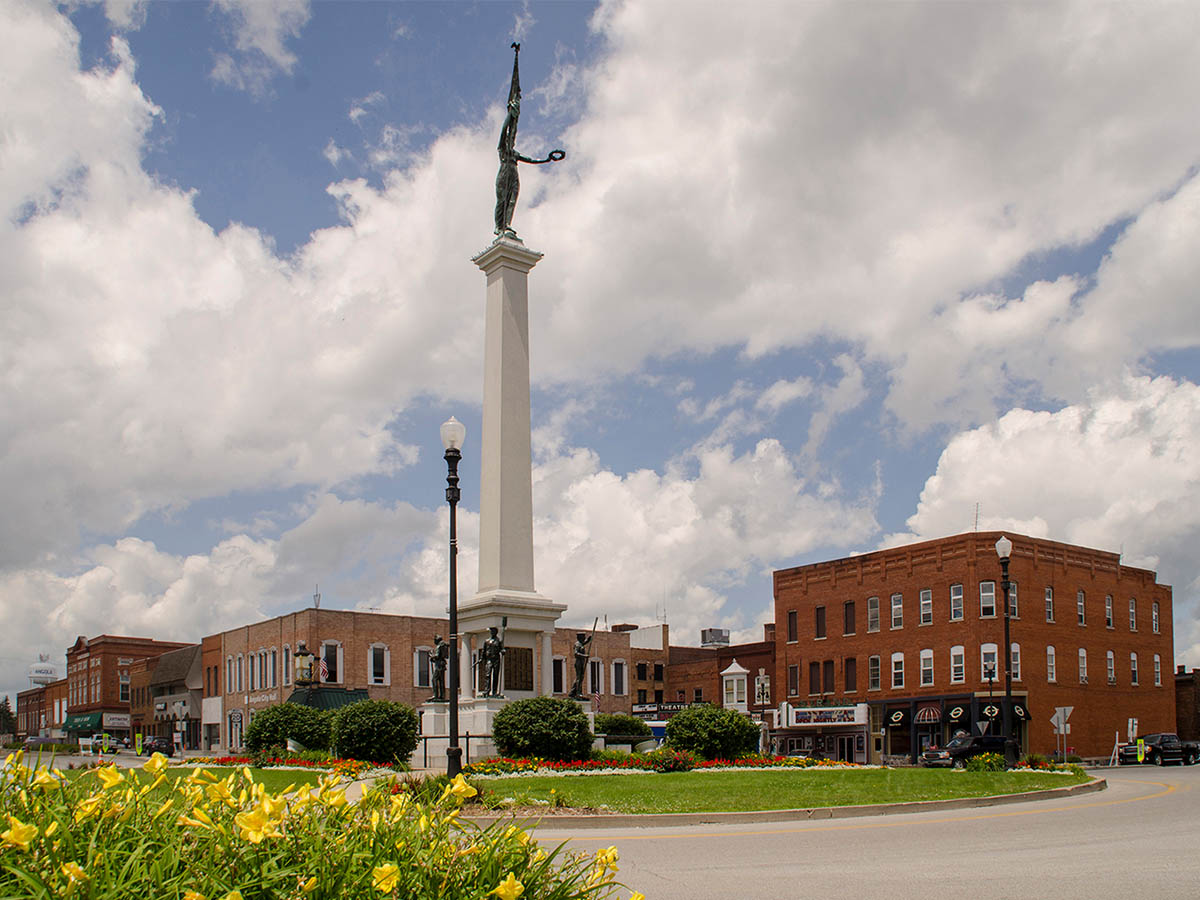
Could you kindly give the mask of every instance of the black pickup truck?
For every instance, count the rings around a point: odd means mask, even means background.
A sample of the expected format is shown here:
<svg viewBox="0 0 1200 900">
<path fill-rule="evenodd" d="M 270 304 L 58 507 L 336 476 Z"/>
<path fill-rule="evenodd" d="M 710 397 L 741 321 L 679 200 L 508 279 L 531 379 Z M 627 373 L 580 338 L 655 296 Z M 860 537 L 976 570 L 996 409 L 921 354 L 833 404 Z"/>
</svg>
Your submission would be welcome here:
<svg viewBox="0 0 1200 900">
<path fill-rule="evenodd" d="M 1189 741 L 1181 741 L 1176 733 L 1153 733 L 1141 736 L 1145 749 L 1143 762 L 1149 764 L 1165 765 L 1175 763 L 1190 765 L 1200 759 L 1200 744 Z M 1122 765 L 1138 764 L 1136 741 L 1119 746 L 1118 752 L 1118 762 Z"/>
</svg>

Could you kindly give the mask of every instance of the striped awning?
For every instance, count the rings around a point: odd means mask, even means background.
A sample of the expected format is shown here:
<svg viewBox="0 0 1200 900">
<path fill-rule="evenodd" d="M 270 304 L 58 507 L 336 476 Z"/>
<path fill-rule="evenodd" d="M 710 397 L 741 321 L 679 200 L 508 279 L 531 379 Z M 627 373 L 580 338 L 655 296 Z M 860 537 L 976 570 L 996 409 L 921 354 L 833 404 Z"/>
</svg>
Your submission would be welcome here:
<svg viewBox="0 0 1200 900">
<path fill-rule="evenodd" d="M 915 718 L 915 722 L 919 724 L 934 724 L 941 722 L 941 712 L 940 707 L 933 705 L 927 705 L 918 709 Z"/>
</svg>

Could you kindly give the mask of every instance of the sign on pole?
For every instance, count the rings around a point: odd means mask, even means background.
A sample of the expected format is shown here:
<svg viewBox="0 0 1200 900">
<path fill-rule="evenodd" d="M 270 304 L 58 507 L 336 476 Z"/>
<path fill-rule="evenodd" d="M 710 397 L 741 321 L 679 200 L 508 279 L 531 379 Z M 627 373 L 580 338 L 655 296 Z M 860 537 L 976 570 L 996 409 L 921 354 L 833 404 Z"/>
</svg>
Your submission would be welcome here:
<svg viewBox="0 0 1200 900">
<path fill-rule="evenodd" d="M 1071 727 L 1068 720 L 1073 710 L 1073 706 L 1067 706 L 1065 707 L 1057 707 L 1055 713 L 1050 719 L 1056 734 L 1065 735 L 1071 733 Z"/>
</svg>

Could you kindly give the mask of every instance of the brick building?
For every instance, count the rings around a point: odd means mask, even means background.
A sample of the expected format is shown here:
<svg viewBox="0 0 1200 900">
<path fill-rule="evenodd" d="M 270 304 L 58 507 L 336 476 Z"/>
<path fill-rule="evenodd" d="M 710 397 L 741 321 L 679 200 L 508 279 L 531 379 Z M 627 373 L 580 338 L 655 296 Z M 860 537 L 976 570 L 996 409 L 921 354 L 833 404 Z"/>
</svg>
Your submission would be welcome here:
<svg viewBox="0 0 1200 900">
<path fill-rule="evenodd" d="M 1200 668 L 1194 668 L 1189 672 L 1184 665 L 1179 665 L 1175 673 L 1176 719 L 1176 731 L 1183 740 L 1200 741 Z"/>
<path fill-rule="evenodd" d="M 775 709 L 771 682 L 775 669 L 774 624 L 769 623 L 764 626 L 764 639 L 760 641 L 714 647 L 696 647 L 674 646 L 670 648 L 668 675 L 672 701 L 679 704 L 706 703 L 739 709 L 757 718 L 766 718 L 770 723 Z M 731 666 L 744 668 L 746 672 L 743 678 L 730 678 L 724 675 Z"/>
<path fill-rule="evenodd" d="M 914 759 L 926 744 L 943 743 L 958 731 L 1000 730 L 1004 706 L 1003 612 L 998 595 L 1001 570 L 995 548 L 1000 532 L 967 534 L 774 572 L 776 672 L 780 741 L 801 741 L 816 736 L 826 754 L 875 761 L 885 757 Z M 1022 752 L 1053 753 L 1057 739 L 1050 719 L 1057 707 L 1071 707 L 1069 744 L 1080 756 L 1108 756 L 1118 733 L 1125 739 L 1128 718 L 1137 718 L 1141 733 L 1175 728 L 1175 687 L 1168 683 L 1173 656 L 1171 587 L 1157 583 L 1154 572 L 1122 565 L 1117 554 L 1012 534 L 1011 570 L 1012 718 Z"/>
</svg>

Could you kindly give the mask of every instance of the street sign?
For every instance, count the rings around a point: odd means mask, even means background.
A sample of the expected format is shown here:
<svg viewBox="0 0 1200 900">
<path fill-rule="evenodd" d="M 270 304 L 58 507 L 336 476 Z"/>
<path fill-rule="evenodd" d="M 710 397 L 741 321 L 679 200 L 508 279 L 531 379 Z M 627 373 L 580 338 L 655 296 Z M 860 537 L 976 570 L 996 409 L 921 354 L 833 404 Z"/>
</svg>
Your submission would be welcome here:
<svg viewBox="0 0 1200 900">
<path fill-rule="evenodd" d="M 1130 717 L 1127 721 L 1127 728 L 1128 740 L 1132 742 L 1135 740 L 1138 732 L 1138 718 Z"/>
<path fill-rule="evenodd" d="M 1144 739 L 1140 738 L 1137 741 L 1137 759 L 1139 763 L 1144 762 L 1146 753 Z"/>
<path fill-rule="evenodd" d="M 1064 707 L 1057 707 L 1055 713 L 1051 718 L 1051 723 L 1054 727 L 1054 733 L 1057 735 L 1065 735 L 1071 733 L 1071 727 L 1068 720 L 1073 710 L 1074 706 L 1068 706 Z"/>
</svg>

